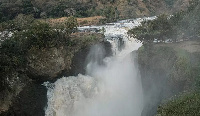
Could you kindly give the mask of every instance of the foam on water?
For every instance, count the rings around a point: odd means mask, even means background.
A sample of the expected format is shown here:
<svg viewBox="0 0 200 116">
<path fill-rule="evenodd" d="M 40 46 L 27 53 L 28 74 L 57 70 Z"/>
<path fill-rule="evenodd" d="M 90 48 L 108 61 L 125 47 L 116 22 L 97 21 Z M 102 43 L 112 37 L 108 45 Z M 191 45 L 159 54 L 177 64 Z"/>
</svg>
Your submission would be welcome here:
<svg viewBox="0 0 200 116">
<path fill-rule="evenodd" d="M 77 76 L 64 77 L 58 80 L 54 83 L 49 83 L 45 84 L 48 89 L 47 95 L 48 101 L 45 113 L 46 116 L 140 116 L 143 108 L 143 95 L 141 81 L 139 73 L 135 59 L 136 55 L 130 53 L 133 51 L 138 49 L 142 44 L 138 42 L 133 38 L 128 37 L 126 28 L 130 29 L 130 27 L 117 27 L 112 25 L 110 26 L 105 26 L 106 31 L 105 36 L 111 34 L 115 35 L 120 34 L 122 35 L 125 46 L 121 51 L 118 51 L 118 38 L 108 39 L 112 45 L 115 55 L 107 58 L 101 59 L 105 51 L 101 45 L 97 45 L 93 46 L 88 55 L 87 75 L 80 74 Z M 98 64 L 99 60 L 102 60 L 103 64 L 99 63 Z M 131 24 L 135 23 L 133 21 Z"/>
</svg>

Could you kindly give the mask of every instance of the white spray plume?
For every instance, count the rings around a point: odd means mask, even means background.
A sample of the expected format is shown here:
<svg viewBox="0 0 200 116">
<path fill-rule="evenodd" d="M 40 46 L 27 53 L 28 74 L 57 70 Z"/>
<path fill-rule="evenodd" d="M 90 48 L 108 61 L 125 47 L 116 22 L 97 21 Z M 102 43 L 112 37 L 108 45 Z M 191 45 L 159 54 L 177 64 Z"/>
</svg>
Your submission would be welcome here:
<svg viewBox="0 0 200 116">
<path fill-rule="evenodd" d="M 48 106 L 46 112 L 46 116 L 140 116 L 142 111 L 143 105 L 142 87 L 140 78 L 138 75 L 138 70 L 136 66 L 135 68 L 135 63 L 133 57 L 127 49 L 122 50 L 118 55 L 104 59 L 103 60 L 104 51 L 103 47 L 99 45 L 96 45 L 91 48 L 91 50 L 88 56 L 88 61 L 90 61 L 87 66 L 87 74 L 91 76 L 85 76 L 80 74 L 76 77 L 64 77 L 58 80 L 54 83 L 54 87 L 49 87 L 48 92 Z M 136 47 L 136 43 L 131 45 Z"/>
<path fill-rule="evenodd" d="M 134 57 L 136 57 L 136 54 L 131 54 L 131 52 L 138 49 L 141 45 L 141 43 L 137 43 L 133 38 L 126 37 L 124 36 L 125 43 L 125 47 L 122 51 L 118 51 L 116 55 L 108 58 L 104 58 L 105 54 L 104 48 L 100 45 L 96 45 L 92 47 L 88 56 L 87 61 L 87 75 L 82 75 L 66 77 L 59 79 L 54 83 L 48 85 L 48 90 L 47 94 L 48 100 L 48 105 L 45 112 L 45 116 L 140 116 L 143 109 L 143 95 L 141 81 L 139 72 L 137 66 L 136 62 L 134 62 Z M 117 46 L 115 41 L 110 41 L 113 46 Z"/>
</svg>

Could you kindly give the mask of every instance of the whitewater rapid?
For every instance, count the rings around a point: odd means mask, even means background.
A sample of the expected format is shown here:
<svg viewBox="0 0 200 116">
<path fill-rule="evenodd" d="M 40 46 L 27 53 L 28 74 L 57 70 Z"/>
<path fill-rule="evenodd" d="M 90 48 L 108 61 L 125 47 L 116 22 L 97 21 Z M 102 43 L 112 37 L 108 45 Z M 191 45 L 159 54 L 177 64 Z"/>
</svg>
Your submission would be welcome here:
<svg viewBox="0 0 200 116">
<path fill-rule="evenodd" d="M 48 101 L 47 106 L 45 109 L 45 115 L 48 116 L 140 116 L 143 109 L 143 94 L 140 75 L 138 70 L 136 58 L 136 54 L 132 53 L 134 51 L 138 49 L 142 44 L 135 39 L 128 36 L 127 31 L 135 26 L 139 25 L 141 21 L 137 21 L 138 19 L 132 21 L 126 20 L 109 25 L 99 26 L 98 28 L 105 27 L 105 39 L 111 43 L 114 54 L 113 56 L 104 58 L 105 50 L 101 44 L 94 45 L 91 49 L 87 59 L 88 61 L 86 68 L 86 75 L 79 74 L 78 76 L 63 77 L 59 79 L 54 83 L 44 83 L 48 89 L 47 94 Z M 119 37 L 121 37 L 124 43 L 124 48 L 121 50 L 119 50 Z M 102 60 L 103 64 L 99 63 L 99 60 Z"/>
</svg>

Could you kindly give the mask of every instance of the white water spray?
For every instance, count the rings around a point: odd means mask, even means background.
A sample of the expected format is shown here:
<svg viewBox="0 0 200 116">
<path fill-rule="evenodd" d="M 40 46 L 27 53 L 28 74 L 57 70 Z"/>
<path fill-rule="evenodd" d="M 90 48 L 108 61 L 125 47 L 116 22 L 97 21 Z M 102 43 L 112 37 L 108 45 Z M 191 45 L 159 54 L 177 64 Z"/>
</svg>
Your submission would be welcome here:
<svg viewBox="0 0 200 116">
<path fill-rule="evenodd" d="M 116 53 L 114 56 L 103 59 L 103 55 L 105 51 L 101 45 L 96 45 L 91 48 L 88 58 L 87 71 L 87 75 L 82 75 L 80 74 L 77 76 L 64 77 L 51 84 L 47 84 L 48 91 L 47 94 L 48 100 L 47 107 L 45 113 L 46 116 L 140 116 L 143 109 L 143 95 L 141 81 L 138 69 L 135 64 L 134 59 L 135 55 L 129 53 L 133 51 L 138 49 L 142 44 L 137 42 L 133 38 L 129 38 L 126 33 L 126 29 L 112 26 L 105 27 L 107 32 L 105 35 L 109 33 L 115 34 L 119 34 L 123 35 L 123 39 L 125 42 L 125 48 L 121 51 L 116 52 L 117 48 L 117 43 L 115 39 L 110 41 Z M 103 66 L 101 62 L 103 62 Z"/>
</svg>

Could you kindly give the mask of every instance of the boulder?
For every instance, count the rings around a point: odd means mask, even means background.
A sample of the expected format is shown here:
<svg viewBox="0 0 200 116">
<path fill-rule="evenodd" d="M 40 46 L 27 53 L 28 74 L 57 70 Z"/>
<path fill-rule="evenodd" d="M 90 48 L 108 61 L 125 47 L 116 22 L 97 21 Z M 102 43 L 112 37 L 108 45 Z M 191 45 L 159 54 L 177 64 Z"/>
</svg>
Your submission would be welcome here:
<svg viewBox="0 0 200 116">
<path fill-rule="evenodd" d="M 30 50 L 28 56 L 27 55 L 28 63 L 28 71 L 29 75 L 33 76 L 34 77 L 45 77 L 51 80 L 54 78 L 64 70 L 66 66 L 65 59 L 66 51 L 63 46 L 58 48 L 54 47 L 52 48 L 46 48 L 42 49 Z M 43 78 L 42 81 L 44 80 Z"/>
</svg>

